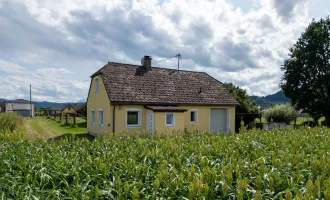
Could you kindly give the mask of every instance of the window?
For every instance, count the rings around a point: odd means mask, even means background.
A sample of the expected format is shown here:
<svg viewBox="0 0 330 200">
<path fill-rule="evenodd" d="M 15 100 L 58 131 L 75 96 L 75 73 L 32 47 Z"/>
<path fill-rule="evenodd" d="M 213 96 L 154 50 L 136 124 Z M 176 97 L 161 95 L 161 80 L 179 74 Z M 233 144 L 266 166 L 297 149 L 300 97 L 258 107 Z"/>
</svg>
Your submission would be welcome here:
<svg viewBox="0 0 330 200">
<path fill-rule="evenodd" d="M 198 110 L 194 109 L 190 110 L 190 122 L 193 123 L 197 123 L 198 121 Z"/>
<path fill-rule="evenodd" d="M 140 127 L 141 121 L 141 110 L 137 109 L 129 109 L 127 110 L 126 121 L 126 126 L 129 127 Z"/>
<path fill-rule="evenodd" d="M 91 110 L 91 125 L 95 125 L 95 111 L 93 110 Z"/>
<path fill-rule="evenodd" d="M 174 113 L 166 113 L 165 118 L 165 122 L 166 126 L 170 127 L 173 126 L 174 126 L 174 121 L 175 121 L 174 117 Z"/>
<path fill-rule="evenodd" d="M 99 91 L 99 80 L 97 77 L 95 80 L 95 84 L 94 82 L 95 86 L 95 93 L 96 95 Z"/>
<path fill-rule="evenodd" d="M 98 117 L 99 121 L 99 126 L 103 126 L 103 109 L 99 109 L 99 119 Z"/>
</svg>

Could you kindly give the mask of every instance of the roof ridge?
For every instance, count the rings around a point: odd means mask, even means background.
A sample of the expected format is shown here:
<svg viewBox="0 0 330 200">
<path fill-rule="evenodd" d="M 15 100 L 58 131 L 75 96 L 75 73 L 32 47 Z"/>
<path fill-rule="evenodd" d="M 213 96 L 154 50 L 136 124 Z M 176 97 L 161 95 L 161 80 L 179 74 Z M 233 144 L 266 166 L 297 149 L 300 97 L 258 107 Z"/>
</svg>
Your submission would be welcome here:
<svg viewBox="0 0 330 200">
<path fill-rule="evenodd" d="M 179 69 L 181 70 L 176 69 L 161 67 L 153 67 L 152 65 L 152 68 L 162 69 L 169 70 L 174 70 L 188 72 L 201 73 L 203 73 L 208 74 L 205 72 L 199 71 L 185 70 Z M 111 63 L 116 64 L 124 65 L 133 66 L 140 67 L 143 65 L 139 65 L 133 64 L 123 63 L 108 61 L 108 62 L 105 66 L 100 69 L 100 70 L 105 67 L 109 64 Z"/>
</svg>

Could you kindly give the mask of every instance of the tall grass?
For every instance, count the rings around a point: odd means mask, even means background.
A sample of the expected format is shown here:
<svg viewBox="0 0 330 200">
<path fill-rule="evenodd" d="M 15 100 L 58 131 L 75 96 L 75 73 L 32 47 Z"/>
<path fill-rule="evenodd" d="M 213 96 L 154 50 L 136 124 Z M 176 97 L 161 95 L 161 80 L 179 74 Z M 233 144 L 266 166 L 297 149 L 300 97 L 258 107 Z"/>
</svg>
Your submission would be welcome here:
<svg viewBox="0 0 330 200">
<path fill-rule="evenodd" d="M 166 199 L 291 199 L 330 199 L 330 158 L 329 154 L 330 144 L 330 129 L 305 129 L 303 130 L 289 130 L 257 131 L 231 135 L 209 134 L 196 134 L 153 138 L 123 137 L 118 136 L 97 138 L 92 141 L 84 139 L 66 139 L 59 141 L 29 141 L 18 138 L 13 138 L 14 135 L 0 135 L 0 195 L 5 199 Z"/>
<path fill-rule="evenodd" d="M 16 129 L 22 126 L 23 124 L 23 120 L 21 116 L 20 117 L 17 113 L 11 112 L 7 112 L 9 113 L 0 113 L 0 132 L 5 133 L 11 133 Z"/>
</svg>

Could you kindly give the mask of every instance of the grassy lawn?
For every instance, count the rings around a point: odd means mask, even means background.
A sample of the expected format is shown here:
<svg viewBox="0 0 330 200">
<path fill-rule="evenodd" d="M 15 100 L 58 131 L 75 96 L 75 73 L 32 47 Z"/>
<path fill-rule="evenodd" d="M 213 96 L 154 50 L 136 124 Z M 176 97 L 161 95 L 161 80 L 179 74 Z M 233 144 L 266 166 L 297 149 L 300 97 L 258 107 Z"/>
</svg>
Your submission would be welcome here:
<svg viewBox="0 0 330 200">
<path fill-rule="evenodd" d="M 86 120 L 81 118 L 76 118 L 76 125 L 74 128 L 73 123 L 73 118 L 69 118 L 68 123 L 69 124 L 65 124 L 65 118 L 62 118 L 61 122 L 57 117 L 55 121 L 53 118 L 42 117 L 38 117 L 40 122 L 41 121 L 51 128 L 55 130 L 59 133 L 64 134 L 74 134 L 85 133 L 87 132 L 86 125 Z"/>
<path fill-rule="evenodd" d="M 85 134 L 87 133 L 86 126 L 86 122 L 85 120 L 81 118 L 77 118 L 76 121 L 76 126 L 73 126 L 73 118 L 69 118 L 68 123 L 69 124 L 65 124 L 65 118 L 63 118 L 60 122 L 59 118 L 54 119 L 45 117 L 37 116 L 38 117 L 30 118 L 24 118 L 24 126 L 22 130 L 21 131 L 25 137 L 32 139 L 43 139 L 54 138 L 59 137 L 64 135 L 79 134 Z"/>
</svg>

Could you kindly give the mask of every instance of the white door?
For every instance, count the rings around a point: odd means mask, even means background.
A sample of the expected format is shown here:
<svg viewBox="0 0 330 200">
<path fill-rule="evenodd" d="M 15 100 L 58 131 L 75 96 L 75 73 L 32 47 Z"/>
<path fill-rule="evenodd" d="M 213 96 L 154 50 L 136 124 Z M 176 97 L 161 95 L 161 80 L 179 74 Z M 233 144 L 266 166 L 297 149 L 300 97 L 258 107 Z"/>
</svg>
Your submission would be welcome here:
<svg viewBox="0 0 330 200">
<path fill-rule="evenodd" d="M 149 131 L 153 134 L 154 134 L 154 112 L 152 111 L 148 111 L 147 114 L 147 121 L 146 119 L 147 123 L 146 126 Z"/>
<path fill-rule="evenodd" d="M 211 108 L 210 111 L 210 131 L 217 132 L 227 132 L 228 130 L 228 122 L 227 109 L 219 108 Z"/>
</svg>

